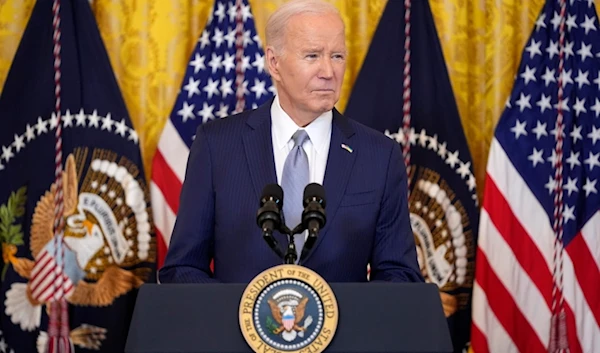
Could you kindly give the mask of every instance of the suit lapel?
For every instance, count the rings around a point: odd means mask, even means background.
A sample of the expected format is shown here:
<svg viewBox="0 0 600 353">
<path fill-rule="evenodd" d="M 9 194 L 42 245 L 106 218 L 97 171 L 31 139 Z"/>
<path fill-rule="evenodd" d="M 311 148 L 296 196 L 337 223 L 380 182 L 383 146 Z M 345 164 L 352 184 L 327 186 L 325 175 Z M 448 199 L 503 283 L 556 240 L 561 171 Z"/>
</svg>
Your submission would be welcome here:
<svg viewBox="0 0 600 353">
<path fill-rule="evenodd" d="M 307 256 L 304 262 L 308 261 L 319 245 L 327 234 L 333 219 L 337 211 L 346 189 L 356 157 L 357 150 L 350 152 L 341 145 L 351 146 L 351 137 L 355 134 L 347 118 L 334 109 L 332 133 L 327 161 L 327 165 L 323 184 L 326 196 L 326 217 L 327 219 L 325 227 L 321 230 L 312 250 Z"/>
<path fill-rule="evenodd" d="M 271 100 L 260 107 L 249 116 L 247 123 L 250 127 L 244 133 L 243 138 L 243 142 L 249 170 L 256 195 L 257 206 L 262 193 L 263 188 L 268 184 L 273 183 L 277 183 L 272 143 L 270 114 Z"/>
</svg>

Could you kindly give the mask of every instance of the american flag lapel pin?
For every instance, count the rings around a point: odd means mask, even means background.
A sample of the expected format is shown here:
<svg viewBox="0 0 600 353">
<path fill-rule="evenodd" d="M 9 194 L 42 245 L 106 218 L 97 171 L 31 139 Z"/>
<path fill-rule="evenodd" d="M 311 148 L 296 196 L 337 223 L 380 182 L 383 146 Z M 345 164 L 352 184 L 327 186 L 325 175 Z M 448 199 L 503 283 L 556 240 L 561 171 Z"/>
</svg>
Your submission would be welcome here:
<svg viewBox="0 0 600 353">
<path fill-rule="evenodd" d="M 346 150 L 350 153 L 354 152 L 353 151 L 351 147 L 343 143 L 342 142 L 341 147 Z"/>
</svg>

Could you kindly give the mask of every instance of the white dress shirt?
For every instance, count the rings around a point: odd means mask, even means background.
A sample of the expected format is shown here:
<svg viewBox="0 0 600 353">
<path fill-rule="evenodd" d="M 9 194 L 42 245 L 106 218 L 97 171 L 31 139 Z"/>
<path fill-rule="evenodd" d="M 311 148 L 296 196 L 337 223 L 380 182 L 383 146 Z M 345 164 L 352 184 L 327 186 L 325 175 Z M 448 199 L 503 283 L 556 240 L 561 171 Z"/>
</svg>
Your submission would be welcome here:
<svg viewBox="0 0 600 353">
<path fill-rule="evenodd" d="M 310 182 L 320 183 L 322 186 L 326 167 L 331 137 L 332 119 L 332 111 L 325 112 L 307 126 L 303 128 L 298 126 L 281 107 L 277 95 L 271 105 L 272 137 L 274 157 L 278 184 L 281 184 L 281 180 L 285 161 L 294 144 L 292 137 L 297 130 L 302 129 L 306 130 L 309 137 L 306 141 L 303 146 L 308 158 L 309 168 Z"/>
<path fill-rule="evenodd" d="M 277 95 L 275 97 L 271 107 L 272 137 L 272 142 L 277 179 L 277 183 L 281 186 L 281 180 L 285 161 L 294 144 L 292 137 L 297 130 L 302 129 L 306 130 L 309 138 L 305 142 L 303 146 L 308 158 L 310 182 L 314 182 L 323 185 L 324 176 L 326 167 L 331 137 L 332 121 L 333 115 L 331 110 L 324 113 L 304 128 L 298 126 L 282 108 Z M 303 235 L 307 237 L 308 233 L 306 230 Z"/>
</svg>

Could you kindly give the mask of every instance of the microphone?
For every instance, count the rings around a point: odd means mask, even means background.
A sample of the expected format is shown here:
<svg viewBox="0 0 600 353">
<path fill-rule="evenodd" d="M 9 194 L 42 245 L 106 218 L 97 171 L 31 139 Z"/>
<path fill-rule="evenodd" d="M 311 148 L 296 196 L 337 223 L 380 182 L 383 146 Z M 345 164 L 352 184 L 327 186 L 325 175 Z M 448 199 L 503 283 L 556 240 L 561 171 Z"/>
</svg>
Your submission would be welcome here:
<svg viewBox="0 0 600 353">
<path fill-rule="evenodd" d="M 262 229 L 263 237 L 272 250 L 281 258 L 284 256 L 278 245 L 277 241 L 273 236 L 273 230 L 279 230 L 281 226 L 281 211 L 283 204 L 283 189 L 277 184 L 269 184 L 264 187 L 260 202 L 260 207 L 257 213 L 257 224 Z"/>
<path fill-rule="evenodd" d="M 301 260 L 305 258 L 312 248 L 317 238 L 319 230 L 324 227 L 326 221 L 325 206 L 326 208 L 325 191 L 322 185 L 316 183 L 312 183 L 305 186 L 303 201 L 304 210 L 302 214 L 302 226 L 308 230 L 308 236 L 303 247 L 301 258 Z"/>
</svg>

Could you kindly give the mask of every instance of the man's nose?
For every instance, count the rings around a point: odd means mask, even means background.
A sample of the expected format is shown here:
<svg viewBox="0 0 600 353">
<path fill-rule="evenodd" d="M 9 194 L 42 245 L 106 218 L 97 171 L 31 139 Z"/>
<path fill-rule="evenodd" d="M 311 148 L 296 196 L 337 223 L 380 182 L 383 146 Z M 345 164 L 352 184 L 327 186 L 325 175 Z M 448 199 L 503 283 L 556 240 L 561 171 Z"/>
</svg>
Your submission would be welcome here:
<svg viewBox="0 0 600 353">
<path fill-rule="evenodd" d="M 321 69 L 319 73 L 319 77 L 325 79 L 331 79 L 333 76 L 333 66 L 331 58 L 327 57 L 324 57 L 321 63 Z"/>
</svg>

